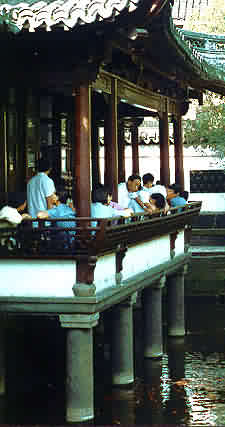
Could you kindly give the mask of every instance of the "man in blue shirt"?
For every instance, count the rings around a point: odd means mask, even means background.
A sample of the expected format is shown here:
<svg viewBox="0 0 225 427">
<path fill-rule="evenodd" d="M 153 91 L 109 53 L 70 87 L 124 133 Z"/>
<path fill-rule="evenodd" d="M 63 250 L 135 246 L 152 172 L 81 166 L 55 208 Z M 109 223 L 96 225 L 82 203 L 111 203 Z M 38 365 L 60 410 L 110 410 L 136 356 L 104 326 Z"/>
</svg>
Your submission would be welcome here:
<svg viewBox="0 0 225 427">
<path fill-rule="evenodd" d="M 175 207 L 182 206 L 186 205 L 187 201 L 182 197 L 181 198 L 180 194 L 182 190 L 179 184 L 171 184 L 173 185 L 168 185 L 167 190 L 167 199 L 169 202 L 171 207 Z M 181 208 L 176 212 L 182 212 L 182 208 Z"/>
<path fill-rule="evenodd" d="M 53 180 L 48 176 L 51 171 L 50 162 L 46 159 L 40 159 L 38 163 L 38 172 L 35 176 L 31 178 L 27 185 L 27 198 L 28 212 L 32 218 L 36 218 L 39 211 L 45 211 L 53 207 L 53 196 L 55 192 L 55 186 Z"/>
</svg>

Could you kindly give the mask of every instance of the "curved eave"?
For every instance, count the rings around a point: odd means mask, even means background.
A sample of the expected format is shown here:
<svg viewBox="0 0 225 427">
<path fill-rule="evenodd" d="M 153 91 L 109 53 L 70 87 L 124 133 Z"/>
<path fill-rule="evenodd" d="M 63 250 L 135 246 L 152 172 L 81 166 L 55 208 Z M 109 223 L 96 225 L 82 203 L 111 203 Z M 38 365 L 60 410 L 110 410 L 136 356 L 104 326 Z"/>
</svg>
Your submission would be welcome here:
<svg viewBox="0 0 225 427">
<path fill-rule="evenodd" d="M 183 63 L 183 76 L 188 84 L 189 83 L 192 87 L 203 90 L 206 89 L 225 95 L 225 73 L 221 70 L 205 61 L 201 55 L 196 49 L 192 48 L 190 44 L 185 41 L 181 34 L 182 34 L 174 25 L 171 16 L 164 27 L 164 34 L 166 35 L 168 43 L 172 48 L 176 50 L 178 56 L 181 63 Z"/>
</svg>

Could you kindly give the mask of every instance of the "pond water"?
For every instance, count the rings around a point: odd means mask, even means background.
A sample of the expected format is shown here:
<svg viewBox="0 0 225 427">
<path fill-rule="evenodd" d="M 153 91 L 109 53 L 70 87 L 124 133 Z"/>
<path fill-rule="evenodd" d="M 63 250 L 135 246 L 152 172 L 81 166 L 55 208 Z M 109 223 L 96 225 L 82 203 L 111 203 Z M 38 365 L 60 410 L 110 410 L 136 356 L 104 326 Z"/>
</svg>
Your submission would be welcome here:
<svg viewBox="0 0 225 427">
<path fill-rule="evenodd" d="M 225 307 L 214 298 L 200 298 L 196 297 L 186 300 L 186 323 L 187 335 L 183 338 L 167 338 L 165 326 L 164 353 L 160 360 L 143 359 L 142 336 L 142 318 L 140 309 L 134 310 L 135 323 L 135 383 L 129 386 L 112 387 L 110 383 L 110 354 L 107 350 L 107 345 L 103 346 L 103 337 L 100 330 L 95 334 L 95 405 L 96 419 L 90 424 L 103 425 L 137 424 L 154 425 L 165 425 L 216 426 L 225 424 Z M 6 390 L 6 396 L 0 398 L 0 423 L 19 424 L 44 424 L 65 425 L 64 417 L 65 405 L 64 369 L 65 355 L 64 351 L 65 339 L 64 330 L 59 328 L 54 318 L 48 321 L 40 318 L 28 322 L 22 318 L 15 324 L 14 320 L 9 321 L 7 337 L 7 358 L 8 364 Z"/>
</svg>

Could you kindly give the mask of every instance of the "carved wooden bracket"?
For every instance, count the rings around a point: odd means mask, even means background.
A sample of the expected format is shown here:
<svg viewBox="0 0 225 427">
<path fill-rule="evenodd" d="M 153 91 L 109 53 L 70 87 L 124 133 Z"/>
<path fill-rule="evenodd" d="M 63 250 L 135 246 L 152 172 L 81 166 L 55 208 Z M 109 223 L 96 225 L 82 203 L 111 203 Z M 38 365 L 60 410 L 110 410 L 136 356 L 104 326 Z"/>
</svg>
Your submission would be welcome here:
<svg viewBox="0 0 225 427">
<path fill-rule="evenodd" d="M 191 242 L 192 230 L 192 225 L 189 224 L 185 226 L 184 233 L 184 252 L 188 252 L 189 247 Z"/>
<path fill-rule="evenodd" d="M 95 255 L 85 255 L 78 258 L 77 263 L 77 269 L 76 273 L 77 277 L 76 282 L 81 283 L 92 284 L 94 281 L 94 271 L 96 266 L 97 260 L 97 256 Z"/>
<path fill-rule="evenodd" d="M 122 273 L 123 266 L 122 264 L 128 248 L 125 246 L 118 245 L 116 252 L 116 272 L 117 282 L 121 282 L 122 278 Z"/>
<path fill-rule="evenodd" d="M 175 244 L 178 234 L 179 234 L 178 231 L 176 231 L 170 234 L 170 256 L 172 259 L 175 255 Z"/>
</svg>

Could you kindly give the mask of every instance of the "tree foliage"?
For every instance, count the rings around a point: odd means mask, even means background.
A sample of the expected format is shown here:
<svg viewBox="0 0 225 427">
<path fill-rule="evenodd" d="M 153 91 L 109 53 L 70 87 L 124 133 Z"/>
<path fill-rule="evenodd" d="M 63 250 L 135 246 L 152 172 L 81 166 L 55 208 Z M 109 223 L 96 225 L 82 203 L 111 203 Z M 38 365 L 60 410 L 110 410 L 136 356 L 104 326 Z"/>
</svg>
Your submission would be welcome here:
<svg viewBox="0 0 225 427">
<path fill-rule="evenodd" d="M 189 119 L 185 121 L 185 139 L 188 145 L 191 145 L 195 147 L 205 148 L 209 148 L 216 152 L 221 157 L 225 157 L 225 105 L 223 100 L 215 94 L 208 91 L 205 96 L 205 100 L 204 105 L 197 110 L 196 119 L 194 120 Z"/>
<path fill-rule="evenodd" d="M 225 108 L 224 97 L 208 91 L 204 95 L 204 105 L 198 108 L 196 112 L 196 120 L 186 120 L 184 130 L 186 143 L 197 148 L 209 148 L 216 152 L 220 157 L 225 158 Z M 186 21 L 184 28 L 189 31 L 202 32 L 200 33 L 210 34 L 225 35 L 225 0 L 209 0 L 209 6 L 204 8 L 199 16 L 199 10 L 196 10 Z"/>
<path fill-rule="evenodd" d="M 194 11 L 192 15 L 187 18 L 183 29 L 190 31 L 206 33 L 210 34 L 225 35 L 225 0 L 209 0 L 209 6 L 205 6 L 199 11 L 198 7 Z"/>
</svg>

